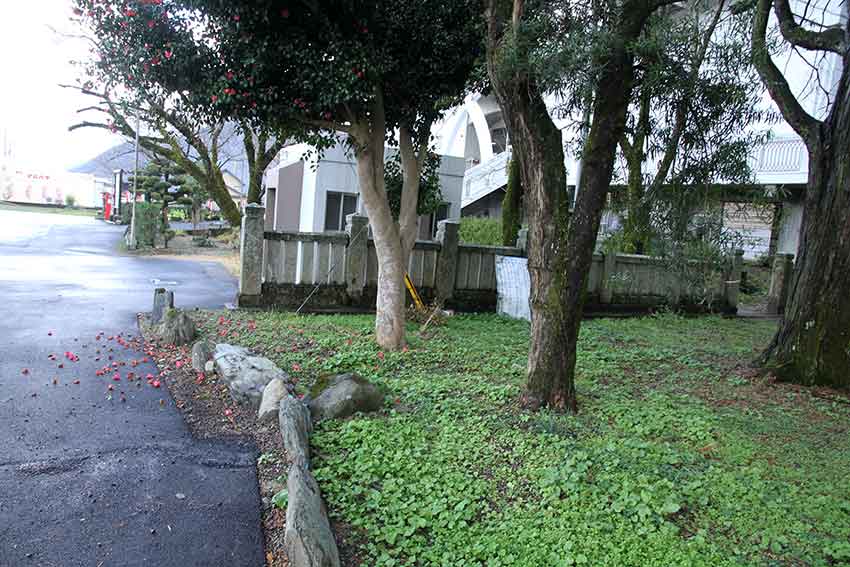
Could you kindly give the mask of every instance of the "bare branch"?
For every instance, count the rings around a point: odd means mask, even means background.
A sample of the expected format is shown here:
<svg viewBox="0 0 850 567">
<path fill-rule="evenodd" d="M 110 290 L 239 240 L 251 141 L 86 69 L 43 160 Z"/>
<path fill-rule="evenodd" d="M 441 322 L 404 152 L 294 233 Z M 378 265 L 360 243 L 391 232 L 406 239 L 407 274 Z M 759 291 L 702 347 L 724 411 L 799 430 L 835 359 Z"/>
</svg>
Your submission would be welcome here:
<svg viewBox="0 0 850 567">
<path fill-rule="evenodd" d="M 768 91 L 780 110 L 784 118 L 806 143 L 810 147 L 815 142 L 817 130 L 821 124 L 818 120 L 805 111 L 791 90 L 788 82 L 774 63 L 767 48 L 766 41 L 766 33 L 771 4 L 771 0 L 758 0 L 755 11 L 751 41 L 753 63 Z"/>
<path fill-rule="evenodd" d="M 842 55 L 846 52 L 848 48 L 843 29 L 838 25 L 828 27 L 821 31 L 815 31 L 804 28 L 796 22 L 795 17 L 791 9 L 789 0 L 774 0 L 774 10 L 779 22 L 781 32 L 786 41 L 795 46 L 810 50 L 827 51 Z"/>
</svg>

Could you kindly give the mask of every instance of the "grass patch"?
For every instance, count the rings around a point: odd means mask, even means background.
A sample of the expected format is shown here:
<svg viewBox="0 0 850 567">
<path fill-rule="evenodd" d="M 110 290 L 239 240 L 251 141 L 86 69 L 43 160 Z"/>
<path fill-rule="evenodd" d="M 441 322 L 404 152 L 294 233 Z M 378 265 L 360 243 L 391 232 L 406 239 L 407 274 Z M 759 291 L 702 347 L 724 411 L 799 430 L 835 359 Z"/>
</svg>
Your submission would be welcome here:
<svg viewBox="0 0 850 567">
<path fill-rule="evenodd" d="M 72 207 L 64 207 L 42 206 L 19 204 L 4 202 L 0 202 L 0 211 L 37 213 L 48 214 L 58 214 L 76 216 L 95 217 L 98 212 L 93 209 L 88 209 Z"/>
<path fill-rule="evenodd" d="M 387 392 L 387 406 L 382 413 L 319 424 L 313 438 L 315 472 L 338 530 L 345 529 L 345 554 L 368 566 L 495 566 L 850 565 L 850 490 L 846 487 L 850 463 L 849 406 L 820 398 L 815 391 L 755 379 L 745 365 L 768 341 L 775 327 L 772 322 L 667 316 L 626 319 L 596 319 L 583 324 L 578 360 L 579 416 L 518 410 L 516 402 L 524 377 L 528 336 L 527 324 L 490 315 L 454 316 L 428 341 L 417 338 L 411 326 L 409 351 L 382 354 L 372 340 L 373 317 L 365 316 L 300 316 L 272 312 L 205 315 L 204 330 L 219 340 L 254 346 L 297 377 L 304 392 L 323 372 L 355 370 Z"/>
</svg>

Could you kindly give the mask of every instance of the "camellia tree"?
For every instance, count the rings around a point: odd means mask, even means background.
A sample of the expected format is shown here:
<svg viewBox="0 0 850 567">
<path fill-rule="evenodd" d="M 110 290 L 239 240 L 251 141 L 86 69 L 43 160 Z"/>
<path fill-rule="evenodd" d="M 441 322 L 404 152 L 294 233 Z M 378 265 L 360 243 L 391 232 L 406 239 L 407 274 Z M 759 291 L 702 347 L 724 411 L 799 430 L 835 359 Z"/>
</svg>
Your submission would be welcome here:
<svg viewBox="0 0 850 567">
<path fill-rule="evenodd" d="M 835 10 L 844 9 L 844 18 L 833 23 L 812 21 L 805 13 L 795 15 L 788 0 L 756 0 L 752 34 L 753 61 L 768 91 L 786 120 L 802 139 L 808 151 L 808 179 L 800 235 L 800 242 L 784 314 L 776 335 L 761 359 L 761 363 L 774 371 L 779 379 L 795 382 L 847 388 L 850 384 L 850 295 L 847 290 L 850 279 L 850 21 L 847 2 L 833 2 Z M 831 55 L 840 59 L 840 71 L 830 107 L 824 119 L 817 119 L 805 110 L 771 56 L 771 41 L 768 37 L 768 25 L 771 11 L 775 12 L 783 42 L 797 50 Z"/>
<path fill-rule="evenodd" d="M 103 46 L 99 66 L 126 65 L 128 73 L 138 80 L 137 91 L 158 93 L 200 117 L 213 115 L 291 130 L 293 139 L 312 143 L 319 151 L 334 143 L 341 132 L 356 157 L 359 188 L 371 225 L 379 266 L 376 324 L 377 341 L 383 348 L 394 349 L 404 345 L 405 297 L 403 278 L 416 235 L 418 195 L 420 172 L 428 154 L 431 126 L 442 109 L 454 103 L 463 92 L 480 51 L 478 4 L 472 0 L 406 0 L 371 2 L 339 0 L 234 2 L 229 0 L 76 0 L 78 14 Z M 392 213 L 384 179 L 385 143 L 397 142 L 404 179 L 397 220 Z"/>
</svg>

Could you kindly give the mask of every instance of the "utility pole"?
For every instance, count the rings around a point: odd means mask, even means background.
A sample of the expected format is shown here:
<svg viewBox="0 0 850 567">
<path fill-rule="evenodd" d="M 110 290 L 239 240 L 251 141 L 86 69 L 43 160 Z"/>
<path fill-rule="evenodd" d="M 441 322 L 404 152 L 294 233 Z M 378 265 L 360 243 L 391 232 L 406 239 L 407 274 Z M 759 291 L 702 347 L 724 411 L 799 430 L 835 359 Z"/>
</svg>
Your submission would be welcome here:
<svg viewBox="0 0 850 567">
<path fill-rule="evenodd" d="M 131 218 L 129 235 L 127 245 L 130 250 L 134 250 L 137 246 L 136 231 L 136 208 L 138 179 L 139 157 L 139 139 L 140 121 L 138 112 L 136 117 L 135 140 L 135 157 L 133 181 L 133 194 L 131 208 Z"/>
</svg>

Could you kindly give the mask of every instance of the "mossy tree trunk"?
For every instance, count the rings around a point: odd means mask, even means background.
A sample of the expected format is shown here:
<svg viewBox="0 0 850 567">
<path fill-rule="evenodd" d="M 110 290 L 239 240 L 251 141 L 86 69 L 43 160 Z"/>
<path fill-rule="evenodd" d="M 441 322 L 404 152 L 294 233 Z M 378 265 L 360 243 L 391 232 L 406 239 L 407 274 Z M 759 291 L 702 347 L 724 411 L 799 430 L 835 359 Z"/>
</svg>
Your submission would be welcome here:
<svg viewBox="0 0 850 567">
<path fill-rule="evenodd" d="M 263 179 L 265 171 L 281 150 L 285 142 L 283 138 L 277 139 L 271 136 L 266 128 L 254 128 L 244 120 L 240 125 L 249 172 L 249 185 L 247 195 L 247 202 L 258 204 L 262 202 L 265 190 L 263 183 Z"/>
<path fill-rule="evenodd" d="M 650 206 L 644 201 L 645 194 L 644 179 L 642 167 L 646 157 L 645 147 L 650 127 L 650 107 L 651 99 L 649 86 L 643 84 L 641 91 L 638 118 L 631 143 L 625 134 L 620 142 L 627 168 L 627 183 L 625 199 L 626 218 L 623 227 L 623 244 L 625 252 L 640 254 L 644 253 L 650 230 Z"/>
<path fill-rule="evenodd" d="M 806 143 L 809 156 L 809 169 L 798 252 L 784 314 L 777 333 L 760 359 L 761 364 L 774 372 L 779 379 L 810 385 L 823 385 L 846 388 L 850 386 L 850 246 L 850 52 L 845 28 L 833 27 L 815 32 L 804 29 L 796 23 L 787 0 L 758 0 L 753 30 L 754 62 L 769 92 L 786 119 Z M 785 40 L 795 46 L 840 54 L 844 63 L 832 108 L 824 121 L 817 120 L 806 112 L 793 95 L 786 80 L 770 58 L 765 45 L 766 29 L 772 3 Z"/>
<path fill-rule="evenodd" d="M 518 157 L 515 154 L 511 159 L 508 166 L 508 178 L 506 192 L 502 202 L 502 244 L 506 246 L 515 246 L 519 231 L 521 227 L 523 211 L 522 207 L 523 193 L 523 187 L 521 181 L 521 176 L 520 165 Z"/>
<path fill-rule="evenodd" d="M 582 152 L 583 165 L 574 215 L 570 216 L 561 133 L 554 124 L 546 107 L 537 80 L 526 71 L 532 66 L 509 67 L 503 63 L 502 48 L 512 49 L 511 58 L 517 58 L 517 45 L 525 42 L 510 43 L 522 25 L 524 1 L 489 0 L 486 7 L 488 73 L 508 127 L 514 150 L 519 161 L 529 226 L 528 265 L 531 283 L 531 332 L 524 404 L 531 407 L 548 406 L 556 409 L 577 411 L 574 379 L 576 352 L 588 275 L 603 209 L 612 176 L 616 148 L 625 131 L 626 116 L 634 77 L 632 43 L 640 35 L 649 14 L 659 5 L 643 1 L 627 1 L 611 32 L 613 41 L 594 63 L 602 69 L 595 90 L 605 95 L 595 97 L 590 130 Z M 607 89 L 607 85 L 618 85 L 617 89 Z"/>
</svg>

